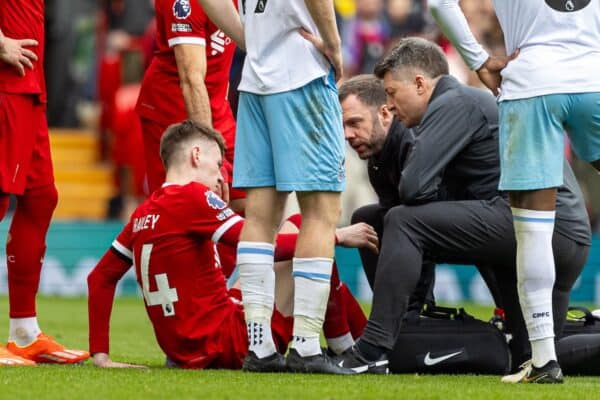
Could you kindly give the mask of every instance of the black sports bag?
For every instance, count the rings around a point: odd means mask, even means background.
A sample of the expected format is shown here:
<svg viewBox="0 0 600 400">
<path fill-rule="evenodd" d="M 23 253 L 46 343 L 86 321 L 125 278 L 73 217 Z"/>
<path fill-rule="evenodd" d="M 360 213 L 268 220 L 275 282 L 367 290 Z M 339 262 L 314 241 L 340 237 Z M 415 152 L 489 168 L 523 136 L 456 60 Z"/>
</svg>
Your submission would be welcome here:
<svg viewBox="0 0 600 400">
<path fill-rule="evenodd" d="M 488 374 L 507 374 L 510 369 L 510 352 L 504 335 L 495 325 L 479 320 L 468 314 L 462 308 L 458 309 L 434 306 L 427 309 L 419 315 L 418 312 L 409 312 L 403 320 L 401 329 L 392 352 L 389 354 L 390 372 L 395 373 L 439 373 L 452 374 L 465 373 Z"/>
<path fill-rule="evenodd" d="M 589 309 L 582 307 L 570 306 L 568 309 L 567 319 L 565 323 L 561 337 L 561 339 L 565 337 L 577 334 L 600 334 L 600 318 L 593 315 Z"/>
<path fill-rule="evenodd" d="M 600 375 L 600 318 L 595 317 L 588 309 L 581 307 L 569 307 L 569 314 L 561 337 L 556 344 L 558 360 L 564 373 L 568 375 Z"/>
</svg>

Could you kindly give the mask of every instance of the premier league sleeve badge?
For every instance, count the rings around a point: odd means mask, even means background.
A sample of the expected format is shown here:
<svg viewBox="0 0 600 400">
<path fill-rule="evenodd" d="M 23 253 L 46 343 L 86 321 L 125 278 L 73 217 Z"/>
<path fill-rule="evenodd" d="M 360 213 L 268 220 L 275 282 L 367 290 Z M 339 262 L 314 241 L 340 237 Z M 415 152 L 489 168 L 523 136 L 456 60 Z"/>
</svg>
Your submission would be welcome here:
<svg viewBox="0 0 600 400">
<path fill-rule="evenodd" d="M 184 19 L 188 18 L 191 14 L 191 7 L 190 0 L 175 0 L 173 6 L 173 10 L 174 16 L 178 19 Z"/>
</svg>

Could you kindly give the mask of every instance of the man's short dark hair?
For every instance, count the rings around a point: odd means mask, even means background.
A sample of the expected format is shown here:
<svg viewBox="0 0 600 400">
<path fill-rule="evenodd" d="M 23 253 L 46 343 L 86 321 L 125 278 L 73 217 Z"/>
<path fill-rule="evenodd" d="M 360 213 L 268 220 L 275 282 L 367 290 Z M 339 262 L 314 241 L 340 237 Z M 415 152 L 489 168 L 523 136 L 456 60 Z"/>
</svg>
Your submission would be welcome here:
<svg viewBox="0 0 600 400">
<path fill-rule="evenodd" d="M 355 95 L 361 102 L 368 106 L 379 107 L 386 103 L 386 95 L 382 81 L 373 75 L 369 74 L 362 74 L 354 77 L 342 83 L 339 89 L 339 101 L 342 102 L 351 95 Z"/>
<path fill-rule="evenodd" d="M 182 144 L 194 139 L 201 139 L 216 142 L 223 156 L 225 147 L 222 135 L 217 131 L 205 124 L 189 120 L 183 122 L 171 125 L 167 128 L 160 141 L 160 154 L 165 170 L 170 166 Z"/>
<path fill-rule="evenodd" d="M 405 68 L 413 68 L 422 72 L 430 78 L 435 78 L 449 73 L 449 68 L 447 59 L 441 48 L 436 44 L 423 38 L 415 37 L 408 37 L 400 40 L 397 45 L 380 60 L 375 67 L 374 73 L 378 78 L 382 79 L 387 72 L 393 72 Z"/>
</svg>

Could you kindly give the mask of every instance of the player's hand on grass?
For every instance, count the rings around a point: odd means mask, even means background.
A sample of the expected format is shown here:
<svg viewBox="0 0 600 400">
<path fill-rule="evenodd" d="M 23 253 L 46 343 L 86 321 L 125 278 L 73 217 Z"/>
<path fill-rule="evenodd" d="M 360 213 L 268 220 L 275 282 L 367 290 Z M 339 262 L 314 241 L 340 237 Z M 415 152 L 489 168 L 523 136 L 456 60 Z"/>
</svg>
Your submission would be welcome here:
<svg viewBox="0 0 600 400">
<path fill-rule="evenodd" d="M 38 59 L 37 55 L 32 51 L 25 47 L 37 46 L 38 42 L 33 39 L 24 39 L 18 40 L 9 38 L 5 36 L 0 31 L 0 60 L 12 66 L 16 69 L 20 76 L 25 76 L 25 67 L 33 70 L 33 61 L 37 61 Z"/>
<path fill-rule="evenodd" d="M 112 361 L 107 353 L 95 353 L 93 356 L 93 362 L 95 366 L 103 368 L 129 368 L 144 369 L 149 368 L 146 366 Z"/>
<path fill-rule="evenodd" d="M 310 32 L 303 28 L 300 28 L 299 31 L 302 36 L 316 47 L 329 61 L 334 69 L 336 82 L 342 78 L 343 74 L 343 68 L 341 46 L 341 40 L 338 39 L 336 43 L 326 43 L 318 36 Z"/>
<path fill-rule="evenodd" d="M 338 242 L 338 244 L 344 247 L 357 248 L 367 248 L 376 254 L 378 254 L 379 245 L 379 241 L 377 233 L 371 225 L 364 223 L 358 223 L 345 227 L 336 229 L 336 235 Z"/>
<path fill-rule="evenodd" d="M 498 96 L 502 78 L 501 76 L 501 72 L 507 65 L 507 64 L 518 56 L 519 51 L 518 49 L 509 56 L 490 56 L 484 64 L 476 71 L 481 81 L 492 91 L 495 96 Z"/>
</svg>

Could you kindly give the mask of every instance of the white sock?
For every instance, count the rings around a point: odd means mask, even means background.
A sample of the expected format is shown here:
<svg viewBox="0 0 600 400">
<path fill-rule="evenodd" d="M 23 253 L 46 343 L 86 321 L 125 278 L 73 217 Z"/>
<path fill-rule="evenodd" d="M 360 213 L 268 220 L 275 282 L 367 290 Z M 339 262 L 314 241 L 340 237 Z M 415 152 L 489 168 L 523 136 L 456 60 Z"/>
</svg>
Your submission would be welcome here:
<svg viewBox="0 0 600 400">
<path fill-rule="evenodd" d="M 294 324 L 293 331 L 294 339 L 291 347 L 296 349 L 301 356 L 309 356 L 321 353 L 319 338 L 323 323 L 330 290 L 330 280 L 333 260 L 329 258 L 293 258 L 294 293 Z"/>
<path fill-rule="evenodd" d="M 328 346 L 328 348 L 338 355 L 341 354 L 346 350 L 354 345 L 354 340 L 350 332 L 347 332 L 346 334 L 333 338 L 326 338 Z"/>
<path fill-rule="evenodd" d="M 542 367 L 552 360 L 556 360 L 555 351 L 555 345 L 554 338 L 544 338 L 546 339 L 534 340 L 531 341 L 532 355 L 532 364 L 536 367 Z"/>
<path fill-rule="evenodd" d="M 519 298 L 524 318 L 532 347 L 532 359 L 534 366 L 541 367 L 549 361 L 557 359 L 553 340 L 554 334 L 552 303 L 552 291 L 555 279 L 555 270 L 552 246 L 552 237 L 554 230 L 555 211 L 541 211 L 512 208 L 513 218 L 517 243 L 517 277 Z"/>
<path fill-rule="evenodd" d="M 260 359 L 275 353 L 276 349 L 272 336 L 271 327 L 271 317 L 273 312 L 275 284 L 275 276 L 273 268 L 274 260 L 274 247 L 271 243 L 253 242 L 239 242 L 237 250 L 237 265 L 239 269 L 242 296 L 249 343 L 249 351 L 253 351 Z"/>
<path fill-rule="evenodd" d="M 15 342 L 19 346 L 25 346 L 33 342 L 41 332 L 41 330 L 38 324 L 36 317 L 30 317 L 26 318 L 10 318 L 9 327 L 9 335 L 8 342 Z"/>
</svg>

